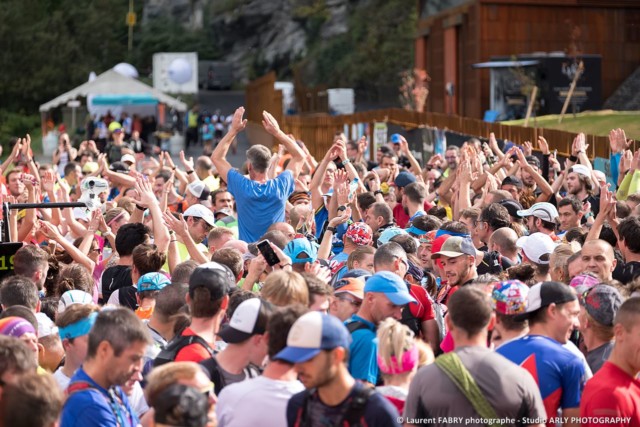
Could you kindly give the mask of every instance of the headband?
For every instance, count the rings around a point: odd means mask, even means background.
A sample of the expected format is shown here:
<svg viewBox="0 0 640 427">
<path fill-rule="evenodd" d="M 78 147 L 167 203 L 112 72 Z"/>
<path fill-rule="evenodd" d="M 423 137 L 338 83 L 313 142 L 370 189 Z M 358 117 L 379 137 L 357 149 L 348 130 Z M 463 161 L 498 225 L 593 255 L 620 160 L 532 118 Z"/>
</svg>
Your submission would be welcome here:
<svg viewBox="0 0 640 427">
<path fill-rule="evenodd" d="M 406 229 L 407 232 L 410 233 L 420 236 L 421 236 L 427 233 L 427 231 L 423 230 L 422 230 L 412 225 L 410 228 Z"/>
<path fill-rule="evenodd" d="M 450 231 L 444 230 L 440 230 L 439 228 L 436 233 L 435 238 L 437 238 L 444 235 L 448 235 L 452 236 L 463 237 L 467 238 L 471 235 L 467 233 L 461 233 Z"/>
<path fill-rule="evenodd" d="M 89 333 L 96 320 L 98 313 L 93 311 L 88 317 L 81 319 L 76 322 L 71 324 L 64 327 L 59 327 L 59 334 L 61 339 L 71 339 L 86 335 Z"/>
<path fill-rule="evenodd" d="M 123 211 L 112 219 L 107 223 L 107 226 L 111 226 L 111 224 L 112 224 L 119 219 L 124 215 L 126 211 Z"/>
</svg>

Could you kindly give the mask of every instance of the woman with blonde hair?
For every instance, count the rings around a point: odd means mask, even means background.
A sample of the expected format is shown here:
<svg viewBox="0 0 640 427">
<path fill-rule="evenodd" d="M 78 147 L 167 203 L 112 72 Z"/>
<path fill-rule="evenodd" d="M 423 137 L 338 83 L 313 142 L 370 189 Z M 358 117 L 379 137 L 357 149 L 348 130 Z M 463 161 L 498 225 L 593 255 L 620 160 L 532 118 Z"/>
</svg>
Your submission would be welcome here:
<svg viewBox="0 0 640 427">
<path fill-rule="evenodd" d="M 308 287 L 304 279 L 299 273 L 288 271 L 277 270 L 270 273 L 265 280 L 261 293 L 262 298 L 271 303 L 277 306 L 283 307 L 293 304 L 301 304 L 304 306 L 309 306 L 309 294 Z"/>
<path fill-rule="evenodd" d="M 416 373 L 419 361 L 419 353 L 414 334 L 409 328 L 392 318 L 386 318 L 379 326 L 377 331 L 378 347 L 378 365 L 381 372 L 384 385 L 375 389 L 383 395 L 402 413 L 411 381 Z"/>
<path fill-rule="evenodd" d="M 580 250 L 580 246 L 577 242 L 573 241 L 570 243 L 566 243 L 556 246 L 550 257 L 550 276 L 553 281 L 560 282 L 567 284 L 570 282 L 571 278 L 568 269 L 568 259 L 574 254 Z"/>
</svg>

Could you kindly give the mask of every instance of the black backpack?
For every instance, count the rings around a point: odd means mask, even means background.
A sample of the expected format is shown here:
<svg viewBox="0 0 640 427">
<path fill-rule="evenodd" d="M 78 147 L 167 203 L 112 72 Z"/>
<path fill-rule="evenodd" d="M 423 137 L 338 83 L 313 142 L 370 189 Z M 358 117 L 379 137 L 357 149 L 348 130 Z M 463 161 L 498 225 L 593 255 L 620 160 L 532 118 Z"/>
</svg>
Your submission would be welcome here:
<svg viewBox="0 0 640 427">
<path fill-rule="evenodd" d="M 343 415 L 341 420 L 334 425 L 338 426 L 361 427 L 366 425 L 363 420 L 367 404 L 369 399 L 375 392 L 371 387 L 361 386 L 356 389 L 348 404 L 347 408 Z M 311 390 L 304 390 L 304 399 L 298 412 L 294 426 L 297 427 L 305 427 L 311 425 L 307 408 L 311 396 L 315 389 Z M 362 323 L 360 322 L 352 322 L 355 323 Z"/>
<path fill-rule="evenodd" d="M 216 353 L 204 339 L 197 335 L 183 336 L 185 335 L 179 335 L 174 337 L 156 357 L 154 360 L 154 368 L 174 361 L 180 350 L 189 345 L 194 344 L 198 344 L 204 347 L 212 357 Z"/>
<path fill-rule="evenodd" d="M 216 395 L 219 395 L 222 390 L 227 384 L 223 376 L 220 371 L 220 367 L 215 357 L 210 358 L 202 361 L 199 364 L 205 368 L 209 374 L 211 381 L 214 385 L 214 391 Z M 254 378 L 261 375 L 260 369 L 256 366 L 250 363 L 244 370 L 246 379 Z"/>
</svg>

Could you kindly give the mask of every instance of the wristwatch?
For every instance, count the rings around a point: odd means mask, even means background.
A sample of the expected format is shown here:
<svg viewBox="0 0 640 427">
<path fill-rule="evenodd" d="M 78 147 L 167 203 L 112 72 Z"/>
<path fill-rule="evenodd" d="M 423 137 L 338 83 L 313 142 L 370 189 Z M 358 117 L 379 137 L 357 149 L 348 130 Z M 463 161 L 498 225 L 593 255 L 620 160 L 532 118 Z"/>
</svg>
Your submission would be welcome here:
<svg viewBox="0 0 640 427">
<path fill-rule="evenodd" d="M 379 195 L 377 194 L 384 195 L 384 193 L 380 190 L 376 190 L 375 192 L 374 190 L 374 196 Z"/>
<path fill-rule="evenodd" d="M 338 207 L 337 210 L 338 211 L 344 211 L 346 210 L 346 206 L 342 205 Z"/>
<path fill-rule="evenodd" d="M 334 234 L 338 233 L 337 232 L 337 228 L 336 227 L 328 226 L 326 229 L 326 231 L 330 231 Z"/>
</svg>

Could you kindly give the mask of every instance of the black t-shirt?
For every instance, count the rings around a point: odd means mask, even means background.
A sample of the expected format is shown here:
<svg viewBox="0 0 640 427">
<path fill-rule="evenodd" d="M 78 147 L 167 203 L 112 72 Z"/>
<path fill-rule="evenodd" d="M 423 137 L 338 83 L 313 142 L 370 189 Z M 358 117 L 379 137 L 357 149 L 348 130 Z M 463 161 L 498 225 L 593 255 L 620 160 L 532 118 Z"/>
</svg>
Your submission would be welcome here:
<svg viewBox="0 0 640 427">
<path fill-rule="evenodd" d="M 496 251 L 489 252 L 485 250 L 482 262 L 476 267 L 478 275 L 486 274 L 490 274 L 497 275 L 501 273 L 515 264 L 509 259 L 500 255 L 500 253 Z"/>
<path fill-rule="evenodd" d="M 357 381 L 349 396 L 342 402 L 335 406 L 327 406 L 319 398 L 317 391 L 313 390 L 307 401 L 307 412 L 305 417 L 310 423 L 306 425 L 339 425 L 341 426 L 347 423 L 342 422 L 346 412 L 349 408 L 356 389 L 364 387 L 362 383 Z M 372 427 L 388 427 L 399 426 L 397 409 L 393 406 L 389 400 L 379 393 L 375 392 L 368 399 L 364 411 L 364 423 L 360 424 Z M 297 424 L 298 419 L 302 414 L 302 406 L 305 402 L 305 398 L 308 392 L 304 391 L 292 396 L 289 401 L 287 406 L 286 413 L 288 426 L 293 426 Z"/>
<path fill-rule="evenodd" d="M 640 276 L 640 262 L 636 261 L 632 261 L 626 263 L 618 262 L 612 274 L 612 278 L 619 281 L 624 284 L 628 283 Z"/>
<path fill-rule="evenodd" d="M 103 297 L 102 300 L 105 304 L 113 292 L 124 287 L 133 285 L 131 277 L 131 266 L 123 266 L 117 265 L 108 268 L 103 272 L 102 279 L 102 293 Z"/>
</svg>

